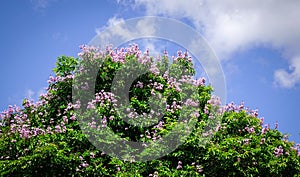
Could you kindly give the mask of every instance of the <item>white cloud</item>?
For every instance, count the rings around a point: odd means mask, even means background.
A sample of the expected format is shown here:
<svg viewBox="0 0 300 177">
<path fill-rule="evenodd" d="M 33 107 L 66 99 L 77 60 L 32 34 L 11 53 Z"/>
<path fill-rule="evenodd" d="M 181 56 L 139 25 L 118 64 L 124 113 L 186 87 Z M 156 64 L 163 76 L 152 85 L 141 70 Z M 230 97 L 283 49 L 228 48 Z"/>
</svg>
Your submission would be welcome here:
<svg viewBox="0 0 300 177">
<path fill-rule="evenodd" d="M 30 0 L 30 1 L 34 6 L 35 10 L 37 7 L 38 9 L 42 8 L 46 8 L 48 4 L 48 0 Z"/>
<path fill-rule="evenodd" d="M 289 72 L 286 71 L 282 69 L 276 70 L 274 75 L 275 79 L 275 85 L 277 86 L 281 86 L 287 88 L 293 88 L 296 84 L 300 83 L 300 57 L 294 57 L 296 58 L 292 58 L 290 63 L 291 63 L 290 67 L 289 68 Z"/>
<path fill-rule="evenodd" d="M 280 49 L 286 57 L 294 71 L 287 71 L 281 68 L 274 72 L 274 78 L 276 83 L 280 86 L 290 88 L 300 82 L 300 49 L 300 13 L 299 9 L 300 5 L 300 1 L 296 0 L 276 0 L 278 1 L 268 0 L 263 1 L 255 0 L 245 0 L 241 1 L 231 0 L 226 0 L 222 1 L 216 0 L 192 0 L 188 1 L 176 0 L 171 1 L 167 0 L 134 0 L 132 4 L 132 8 L 141 7 L 145 7 L 147 15 L 163 15 L 180 19 L 184 18 L 190 20 L 197 29 L 202 32 L 211 44 L 219 57 L 224 60 L 230 58 L 231 54 L 239 50 L 245 50 L 251 47 L 259 45 L 268 45 L 274 48 Z M 124 4 L 121 0 L 118 0 L 119 3 Z"/>
<path fill-rule="evenodd" d="M 35 94 L 35 92 L 33 90 L 29 89 L 27 89 L 25 95 L 26 98 L 29 99 L 33 99 L 33 97 Z"/>
<path fill-rule="evenodd" d="M 122 25 L 126 22 L 125 21 L 123 18 L 119 18 L 115 16 L 110 18 L 107 20 L 107 21 L 105 26 L 98 28 L 95 29 L 95 31 L 97 34 L 101 34 L 103 31 L 112 26 L 121 25 Z"/>
<path fill-rule="evenodd" d="M 46 89 L 48 89 L 46 87 L 44 88 L 39 89 L 36 96 L 38 97 L 42 94 L 46 94 L 47 93 Z"/>
<path fill-rule="evenodd" d="M 64 42 L 68 41 L 68 35 L 64 33 L 58 32 L 56 32 L 52 34 L 52 38 L 57 41 L 62 42 Z"/>
<path fill-rule="evenodd" d="M 106 41 L 112 37 L 113 36 L 117 36 L 123 38 L 131 38 L 132 36 L 131 32 L 127 29 L 124 28 L 125 19 L 121 18 L 114 17 L 109 19 L 106 26 L 104 27 L 99 28 L 95 30 L 97 34 L 97 35 L 101 37 L 101 40 Z M 109 28 L 111 27 L 114 26 L 114 28 L 111 28 L 111 30 L 107 32 L 105 30 Z M 103 32 L 105 31 L 105 33 Z"/>
<path fill-rule="evenodd" d="M 155 33 L 155 29 L 154 27 L 149 24 L 151 24 L 151 20 L 147 19 L 133 20 L 130 22 L 135 26 L 131 26 L 131 28 L 129 28 L 128 21 L 126 22 L 127 24 L 125 25 L 125 20 L 122 18 L 113 17 L 109 19 L 106 26 L 96 29 L 96 33 L 98 34 L 102 34 L 102 32 L 108 28 L 112 31 L 111 32 L 110 34 L 117 35 L 124 38 L 133 38 L 137 34 L 151 35 Z M 112 27 L 114 28 L 109 28 Z"/>
<path fill-rule="evenodd" d="M 37 91 L 35 91 L 31 89 L 27 89 L 25 92 L 25 98 L 29 99 L 33 99 L 34 101 L 38 101 L 39 97 L 41 94 L 45 94 L 46 93 L 46 89 L 45 88 L 41 88 Z"/>
<path fill-rule="evenodd" d="M 46 9 L 50 4 L 51 3 L 57 0 L 30 0 L 30 2 L 33 6 L 34 10 L 39 10 L 37 11 L 41 10 Z"/>
<path fill-rule="evenodd" d="M 147 19 L 140 19 L 136 20 L 126 21 L 122 18 L 120 18 L 114 17 L 109 19 L 106 26 L 104 27 L 99 28 L 95 30 L 97 34 L 96 38 L 91 41 L 90 43 L 91 45 L 95 45 L 104 43 L 106 45 L 111 43 L 114 44 L 118 44 L 129 41 L 134 39 L 138 36 L 151 36 L 156 33 L 155 32 L 155 27 L 150 27 L 152 23 L 151 20 Z"/>
</svg>

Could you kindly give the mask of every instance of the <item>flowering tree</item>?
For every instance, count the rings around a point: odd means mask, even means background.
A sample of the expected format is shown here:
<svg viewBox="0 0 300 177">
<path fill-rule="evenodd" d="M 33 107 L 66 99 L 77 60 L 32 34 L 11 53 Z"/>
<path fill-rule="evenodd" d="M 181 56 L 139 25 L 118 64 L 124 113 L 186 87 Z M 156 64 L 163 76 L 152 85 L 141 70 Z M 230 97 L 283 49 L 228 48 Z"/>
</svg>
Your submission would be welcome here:
<svg viewBox="0 0 300 177">
<path fill-rule="evenodd" d="M 56 76 L 50 76 L 48 83 L 47 93 L 40 96 L 40 100 L 35 103 L 29 99 L 24 99 L 22 108 L 11 106 L 1 114 L 0 139 L 0 176 L 7 176 L 300 176 L 300 160 L 299 145 L 288 141 L 287 137 L 277 130 L 278 124 L 273 128 L 264 123 L 264 119 L 258 117 L 257 111 L 245 108 L 243 103 L 239 105 L 230 103 L 225 106 L 220 106 L 220 100 L 211 94 L 212 88 L 205 84 L 205 78 L 195 79 L 192 60 L 187 53 L 179 52 L 171 64 L 166 51 L 161 58 L 155 58 L 149 56 L 149 51 L 142 53 L 136 44 L 126 48 L 113 50 L 110 46 L 103 50 L 94 47 L 82 46 L 82 51 L 79 55 L 79 59 L 65 56 L 59 57 L 54 70 Z M 116 147 L 121 148 L 119 143 L 110 142 L 110 146 L 105 147 L 107 151 L 98 147 L 99 143 L 104 146 L 106 128 L 110 128 L 117 136 L 123 139 L 142 143 L 143 148 L 137 149 L 130 147 L 130 151 L 139 151 L 139 156 L 125 158 L 128 152 L 117 158 L 118 154 L 108 153 L 111 148 L 113 153 Z M 122 70 L 124 74 L 135 68 L 146 67 L 149 71 L 134 79 L 128 87 L 129 95 L 123 98 L 112 86 L 124 86 L 123 82 L 114 82 L 114 77 L 122 77 L 130 80 L 128 76 L 117 76 L 118 71 Z M 163 142 L 166 135 L 179 142 L 175 149 L 169 153 L 162 156 L 160 152 L 169 148 L 169 144 L 163 144 L 157 147 L 155 143 Z M 168 135 L 175 130 L 180 133 L 189 132 L 187 137 L 181 140 Z M 96 80 L 88 80 L 89 76 L 87 71 L 94 68 L 88 66 L 98 66 L 96 73 Z M 75 100 L 79 97 L 86 97 L 85 92 L 90 89 L 94 92 L 89 101 Z M 163 114 L 152 111 L 150 103 L 157 105 L 163 110 Z M 193 129 L 185 129 L 181 123 L 194 121 Z M 150 99 L 155 96 L 159 97 L 163 104 L 157 103 Z M 150 154 L 157 158 L 149 160 L 139 161 Z M 185 91 L 191 87 L 195 88 L 194 92 L 187 96 Z M 184 106 L 190 106 L 195 109 L 184 111 Z M 151 118 L 156 116 L 161 117 L 153 122 Z M 132 121 L 141 117 L 145 118 L 138 122 Z M 95 111 L 101 119 L 94 117 Z M 121 104 L 121 100 L 129 100 Z M 212 128 L 207 132 L 207 126 Z M 184 119 L 179 120 L 180 114 Z"/>
</svg>

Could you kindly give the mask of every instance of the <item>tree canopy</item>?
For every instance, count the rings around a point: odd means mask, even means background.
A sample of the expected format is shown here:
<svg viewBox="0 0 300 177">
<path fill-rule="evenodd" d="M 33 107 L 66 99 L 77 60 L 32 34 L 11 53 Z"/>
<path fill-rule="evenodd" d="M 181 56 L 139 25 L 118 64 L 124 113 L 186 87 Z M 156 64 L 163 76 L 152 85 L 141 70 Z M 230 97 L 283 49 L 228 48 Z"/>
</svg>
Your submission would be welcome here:
<svg viewBox="0 0 300 177">
<path fill-rule="evenodd" d="M 221 106 L 218 97 L 212 95 L 213 88 L 205 82 L 205 78 L 196 78 L 192 60 L 188 53 L 179 51 L 177 55 L 171 61 L 166 51 L 159 57 L 153 57 L 149 55 L 149 51 L 142 52 L 137 45 L 131 45 L 126 48 L 114 49 L 110 46 L 102 49 L 91 46 L 81 46 L 81 51 L 78 58 L 63 56 L 58 58 L 54 71 L 55 75 L 50 77 L 48 81 L 49 85 L 45 94 L 40 95 L 40 99 L 36 102 L 24 98 L 22 108 L 10 105 L 1 115 L 0 138 L 0 176 L 275 176 L 295 177 L 300 175 L 300 160 L 299 145 L 289 141 L 287 136 L 277 130 L 278 124 L 271 126 L 265 123 L 263 118 L 259 117 L 257 111 L 245 107 L 243 102 L 238 105 L 231 103 Z M 143 144 L 139 148 L 121 146 L 122 142 L 128 141 Z M 115 138 L 107 138 L 108 129 L 119 138 L 115 141 L 109 141 Z M 143 69 L 147 71 L 135 78 L 131 74 L 137 73 Z M 86 94 L 89 89 L 93 92 L 92 97 Z M 152 111 L 153 106 L 162 112 Z M 125 87 L 129 94 L 122 94 Z M 94 80 L 89 73 L 96 74 Z M 118 149 L 125 152 L 118 155 Z"/>
</svg>

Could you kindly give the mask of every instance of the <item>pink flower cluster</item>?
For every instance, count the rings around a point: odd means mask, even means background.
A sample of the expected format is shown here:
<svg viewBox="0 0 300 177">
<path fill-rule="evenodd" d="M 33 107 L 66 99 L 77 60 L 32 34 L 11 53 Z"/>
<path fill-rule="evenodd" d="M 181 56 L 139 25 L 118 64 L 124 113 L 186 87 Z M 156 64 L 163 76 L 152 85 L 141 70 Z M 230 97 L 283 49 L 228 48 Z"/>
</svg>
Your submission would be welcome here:
<svg viewBox="0 0 300 177">
<path fill-rule="evenodd" d="M 205 78 L 201 77 L 203 78 L 194 79 L 193 76 L 189 75 L 184 75 L 180 77 L 182 78 L 178 80 L 180 81 L 178 82 L 192 84 L 196 86 L 204 86 L 205 84 Z"/>
<path fill-rule="evenodd" d="M 48 102 L 54 98 L 53 92 L 58 89 L 50 87 L 46 89 L 47 93 L 40 95 L 40 100 L 36 103 L 32 100 L 24 99 L 23 103 L 24 109 L 22 109 L 18 106 L 14 105 L 14 106 L 9 105 L 7 110 L 5 110 L 0 114 L 0 118 L 7 124 L 0 125 L 5 126 L 9 126 L 10 130 L 9 134 L 19 134 L 21 138 L 25 138 L 27 139 L 39 135 L 49 133 L 47 134 L 60 133 L 66 133 L 67 129 L 66 125 L 70 122 L 67 120 L 75 121 L 76 118 L 72 111 L 73 107 L 76 107 L 70 102 L 67 107 L 62 114 L 60 113 L 56 116 L 63 116 L 63 121 L 60 122 L 54 125 L 54 119 L 50 117 L 49 121 L 50 125 L 46 126 L 47 121 L 44 119 L 48 116 L 48 112 L 43 108 Z M 48 82 L 52 84 L 59 82 L 65 82 L 73 79 L 73 75 L 68 75 L 64 77 L 57 76 L 57 77 L 50 76 Z M 41 122 L 45 126 L 41 127 L 33 127 L 31 120 L 36 116 L 40 118 Z"/>
<path fill-rule="evenodd" d="M 81 162 L 81 163 L 76 169 L 77 172 L 84 172 L 84 168 L 87 168 L 89 165 L 83 158 L 82 156 L 79 156 L 79 158 Z"/>
<path fill-rule="evenodd" d="M 247 125 L 247 127 L 245 127 L 245 130 L 250 133 L 255 133 L 255 129 L 253 125 L 250 129 Z"/>
<path fill-rule="evenodd" d="M 279 148 L 275 148 L 274 153 L 276 157 L 278 157 L 282 155 L 283 155 L 284 150 L 283 150 L 282 146 L 277 147 Z"/>
<path fill-rule="evenodd" d="M 81 50 L 80 54 L 79 52 L 78 55 L 79 57 L 85 60 L 96 60 L 101 58 L 105 56 L 105 53 L 99 48 L 97 48 L 93 46 L 82 45 L 80 46 L 79 46 Z M 108 47 L 110 46 L 107 46 L 107 54 L 109 50 L 112 50 Z"/>
<path fill-rule="evenodd" d="M 252 110 L 248 108 L 245 108 L 244 103 L 243 101 L 241 104 L 237 105 L 232 102 L 224 106 L 224 111 L 227 112 L 233 111 L 234 112 L 238 112 L 245 111 L 247 114 L 255 119 L 259 119 L 261 128 L 261 132 L 257 132 L 255 126 L 251 126 L 251 127 L 246 126 L 243 130 L 238 130 L 241 132 L 246 132 L 251 134 L 253 133 L 258 134 L 256 133 L 261 133 L 261 135 L 264 135 L 271 130 L 270 125 L 271 124 L 265 124 L 264 121 L 264 117 L 258 118 L 258 110 Z M 283 150 L 282 146 L 278 146 L 274 151 L 275 156 L 278 157 L 282 155 L 283 155 Z M 300 155 L 300 144 L 297 144 L 296 147 L 292 147 L 291 150 L 293 150 L 297 151 L 299 157 Z M 208 103 L 209 103 L 205 108 L 206 114 L 209 114 L 208 107 L 209 104 L 215 104 L 215 102 L 213 100 L 209 100 Z M 260 144 L 263 145 L 267 142 L 267 136 L 263 136 L 260 141 Z M 283 140 L 287 142 L 288 141 L 288 137 L 289 136 L 285 135 L 283 136 Z M 216 129 L 218 131 L 225 127 L 218 125 Z M 274 127 L 275 131 L 279 126 L 278 122 L 276 122 Z M 249 140 L 251 139 L 244 139 L 244 144 L 249 144 Z M 284 153 L 287 155 L 290 153 L 287 151 Z"/>
<path fill-rule="evenodd" d="M 74 75 L 71 75 L 71 74 L 64 77 L 62 76 L 54 76 L 56 77 L 50 76 L 48 82 L 47 80 L 48 84 L 53 84 L 58 82 L 62 82 L 66 80 L 70 80 L 71 78 L 71 81 L 74 77 Z"/>
<path fill-rule="evenodd" d="M 210 119 L 216 118 L 214 117 L 217 116 L 218 116 L 223 114 L 225 110 L 225 109 L 222 105 L 221 107 L 221 102 L 220 98 L 214 95 L 212 95 L 210 99 L 207 102 L 207 103 L 204 108 L 204 113 L 208 115 Z"/>
<path fill-rule="evenodd" d="M 9 106 L 7 110 L 3 111 L 0 115 L 0 119 L 5 120 L 9 120 L 7 125 L 1 123 L 0 126 L 10 126 L 10 134 L 19 134 L 21 138 L 29 138 L 43 134 L 66 133 L 68 130 L 68 124 L 73 121 L 77 121 L 72 109 L 81 107 L 80 102 L 73 103 L 68 103 L 67 107 L 56 115 L 58 117 L 62 117 L 62 121 L 56 123 L 53 118 L 46 120 L 44 119 L 50 114 L 45 109 L 41 109 L 55 97 L 56 88 L 49 87 L 46 94 L 42 94 L 39 102 L 35 103 L 32 100 L 24 99 L 24 110 L 21 110 L 20 107 L 14 106 Z M 114 51 L 111 46 L 106 46 L 106 53 L 98 48 L 91 46 L 81 46 L 82 52 L 78 54 L 82 59 L 95 60 L 108 55 L 111 57 L 113 62 L 124 63 L 127 55 L 134 55 L 141 64 L 151 64 L 150 71 L 155 74 L 160 74 L 157 65 L 153 64 L 148 50 L 143 54 L 135 43 L 127 48 L 115 49 Z M 236 105 L 232 102 L 223 107 L 222 108 L 220 98 L 213 96 L 208 100 L 204 111 L 212 119 L 214 115 L 212 109 L 217 108 L 214 113 L 221 114 L 232 111 L 237 112 L 245 111 L 254 118 L 258 118 L 258 110 L 250 110 L 249 108 L 245 108 L 243 101 L 240 105 Z M 167 80 L 167 88 L 181 92 L 182 90 L 181 86 L 185 83 L 193 84 L 195 86 L 204 86 L 205 82 L 205 78 L 194 79 L 190 76 L 183 76 L 179 79 L 169 77 L 167 70 L 163 75 L 163 78 Z M 95 98 L 88 103 L 87 109 L 93 109 L 98 106 L 102 107 L 107 106 L 117 106 L 117 101 L 112 93 L 101 90 L 100 92 L 95 94 Z M 189 99 L 184 103 L 175 99 L 171 104 L 166 104 L 166 111 L 172 113 L 182 109 L 183 105 L 198 107 L 199 103 L 196 101 Z M 165 125 L 164 121 L 160 120 L 152 132 L 146 131 L 144 135 L 139 136 L 144 136 L 148 139 L 155 141 L 162 139 L 158 132 Z M 138 88 L 153 87 L 151 94 L 153 95 L 164 89 L 164 85 L 158 82 L 154 82 L 147 85 L 141 82 L 137 82 L 136 87 Z M 65 82 L 74 79 L 74 75 L 68 75 L 64 77 L 60 76 L 50 76 L 48 82 L 50 85 L 54 85 L 59 82 Z M 33 127 L 31 121 L 34 116 L 39 117 L 43 123 L 50 123 L 50 126 L 38 127 Z M 178 51 L 177 57 L 173 57 L 175 61 L 185 58 L 188 58 L 188 62 L 192 62 L 192 59 L 189 57 L 187 52 Z M 261 130 L 261 134 L 264 135 L 270 130 L 270 126 L 267 124 L 264 125 L 264 118 L 260 118 L 260 125 L 263 126 Z M 79 156 L 81 163 L 76 170 L 80 171 L 89 166 L 89 164 Z M 108 117 L 104 116 L 102 118 L 102 124 L 98 126 L 98 128 L 107 126 L 107 121 L 115 118 L 112 116 Z M 276 157 L 283 155 L 284 151 L 281 145 L 273 150 Z M 254 126 L 246 126 L 243 131 L 250 133 L 260 133 L 256 131 Z M 141 116 L 128 108 L 129 110 L 129 117 L 133 118 Z M 96 121 L 93 119 L 87 124 L 92 128 L 97 128 Z M 180 170 L 184 167 L 182 161 L 178 161 L 176 169 Z M 152 118 L 159 115 L 150 111 L 147 118 Z M 251 140 L 247 138 L 242 141 L 247 146 Z M 261 145 L 265 144 L 267 139 L 263 137 L 260 142 Z M 202 169 L 200 165 L 196 166 L 198 172 L 201 173 Z M 300 146 L 298 143 L 294 149 L 294 150 L 298 151 Z M 193 116 L 198 117 L 200 113 L 196 112 Z M 218 125 L 217 130 L 223 129 L 221 125 Z M 95 158 L 95 154 L 91 152 L 91 158 Z M 168 54 L 165 50 L 164 57 L 168 57 Z M 275 124 L 275 129 L 278 129 L 278 123 Z M 152 176 L 156 176 L 155 172 Z M 128 129 L 128 126 L 123 129 Z M 300 157 L 300 152 L 297 153 Z M 12 140 L 13 142 L 17 140 Z"/>
<path fill-rule="evenodd" d="M 197 165 L 194 161 L 193 163 L 192 161 L 191 166 L 196 167 L 196 171 L 199 173 L 202 173 L 203 171 L 203 170 L 201 165 Z M 179 170 L 183 168 L 183 162 L 182 161 L 178 161 L 177 164 L 177 165 L 176 169 Z"/>
<path fill-rule="evenodd" d="M 178 164 L 176 168 L 178 171 L 178 169 L 182 169 L 182 162 L 180 161 L 178 161 Z"/>
<path fill-rule="evenodd" d="M 113 62 L 125 63 L 126 56 L 130 55 L 134 55 L 138 60 L 141 64 L 146 64 L 151 63 L 152 59 L 149 55 L 149 51 L 148 48 L 144 54 L 143 55 L 137 44 L 133 44 L 126 48 L 122 48 L 118 49 L 118 48 L 113 49 L 112 45 L 106 46 L 106 51 L 104 52 L 100 49 L 102 48 L 97 48 L 93 46 L 81 45 L 80 47 L 82 51 L 77 55 L 82 58 L 84 60 L 96 60 L 101 58 L 105 58 L 105 54 L 111 57 Z M 155 74 L 156 73 L 159 72 L 158 71 L 156 66 L 152 66 L 151 68 Z"/>
<path fill-rule="evenodd" d="M 100 106 L 101 107 L 105 106 L 103 105 L 108 105 L 112 104 L 112 106 L 117 106 L 116 102 L 118 101 L 114 98 L 114 94 L 110 92 L 106 92 L 103 90 L 99 91 L 101 92 L 95 94 L 95 99 L 91 100 L 93 101 L 88 102 L 87 110 L 88 109 L 93 109 L 95 108 L 95 104 L 97 104 L 97 102 Z"/>
</svg>

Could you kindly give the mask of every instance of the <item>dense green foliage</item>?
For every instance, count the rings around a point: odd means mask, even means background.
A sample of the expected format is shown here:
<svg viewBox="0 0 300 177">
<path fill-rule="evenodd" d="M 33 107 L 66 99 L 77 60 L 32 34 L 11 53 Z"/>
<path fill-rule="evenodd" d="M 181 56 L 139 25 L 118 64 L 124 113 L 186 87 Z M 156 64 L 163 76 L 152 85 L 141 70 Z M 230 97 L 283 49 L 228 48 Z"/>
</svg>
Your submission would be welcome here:
<svg viewBox="0 0 300 177">
<path fill-rule="evenodd" d="M 178 118 L 183 106 L 183 86 L 176 85 L 176 81 L 171 82 L 170 78 L 180 75 L 195 75 L 192 62 L 186 53 L 179 52 L 175 60 L 170 64 L 166 53 L 153 67 L 154 60 L 147 52 L 143 55 L 136 45 L 127 48 L 115 51 L 108 47 L 105 52 L 92 47 L 83 46 L 79 59 L 63 56 L 59 58 L 55 70 L 55 76 L 50 76 L 47 93 L 40 96 L 40 100 L 35 103 L 30 100 L 24 99 L 22 109 L 16 106 L 11 106 L 1 114 L 2 122 L 0 128 L 0 176 L 223 176 L 277 176 L 293 177 L 300 176 L 300 162 L 299 145 L 295 145 L 287 140 L 287 137 L 277 130 L 277 123 L 273 129 L 269 125 L 265 125 L 263 118 L 259 118 L 257 112 L 244 107 L 243 103 L 238 105 L 231 103 L 223 107 L 219 105 L 219 101 L 217 97 L 211 95 L 212 88 L 205 84 L 205 80 L 201 78 L 192 82 L 198 91 L 192 95 L 197 101 L 197 114 L 193 114 L 196 121 L 195 126 L 187 138 L 174 151 L 156 159 L 144 162 L 131 160 L 127 161 L 113 157 L 93 145 L 81 128 L 78 120 L 86 119 L 82 115 L 78 115 L 75 110 L 80 106 L 92 111 L 94 109 L 102 116 L 101 120 L 88 120 L 87 126 L 92 130 L 100 130 L 104 127 L 110 127 L 114 133 L 125 139 L 140 142 L 156 142 L 166 135 L 178 124 Z M 165 104 L 167 105 L 166 112 L 156 125 L 145 127 L 134 126 L 123 120 L 121 115 L 114 111 L 115 99 L 111 88 L 116 72 L 121 69 L 124 64 L 131 62 L 144 63 L 153 69 L 137 78 L 131 85 L 129 96 L 130 108 L 139 114 L 152 112 L 149 108 L 149 97 L 154 94 L 160 94 L 166 97 Z M 75 73 L 80 72 L 84 77 L 84 65 L 88 63 L 92 65 L 98 65 L 100 60 L 102 64 L 97 72 L 94 101 L 86 104 L 80 104 L 72 101 L 72 89 Z M 218 119 L 217 124 L 212 131 L 204 131 L 212 119 Z M 167 67 L 175 69 L 166 75 Z M 91 114 L 88 110 L 85 114 Z"/>
</svg>

